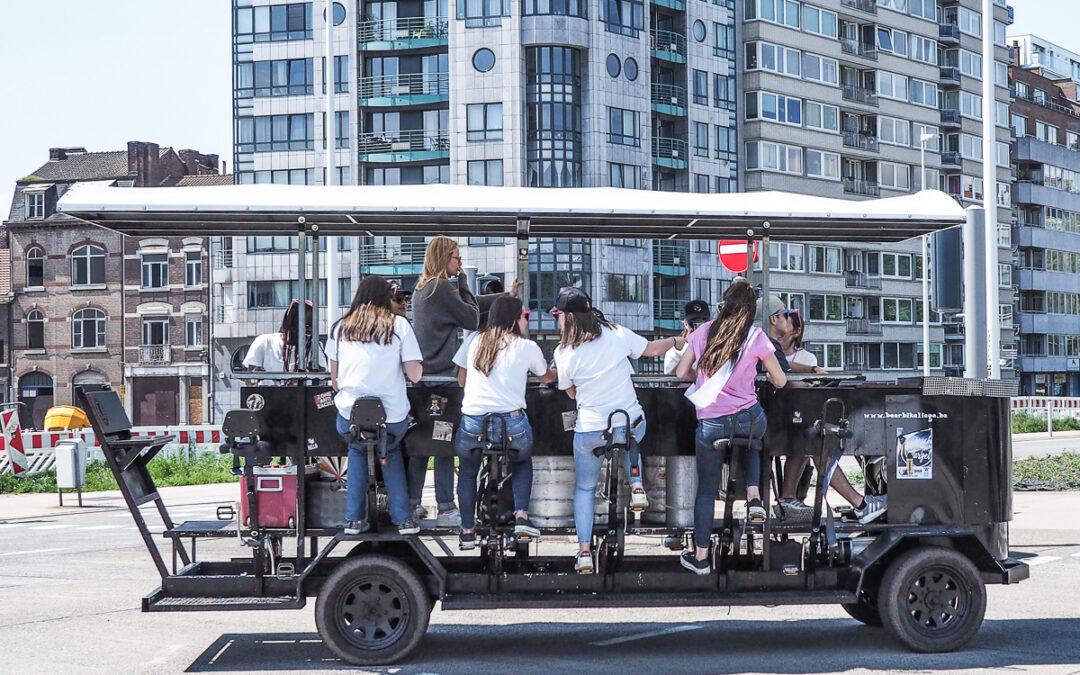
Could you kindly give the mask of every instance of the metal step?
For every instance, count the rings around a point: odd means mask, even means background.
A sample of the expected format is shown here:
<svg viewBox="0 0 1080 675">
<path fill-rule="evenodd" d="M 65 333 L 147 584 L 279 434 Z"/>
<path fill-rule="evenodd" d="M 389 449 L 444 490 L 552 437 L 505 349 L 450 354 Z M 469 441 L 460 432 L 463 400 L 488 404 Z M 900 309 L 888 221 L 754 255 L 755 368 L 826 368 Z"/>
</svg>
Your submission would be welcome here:
<svg viewBox="0 0 1080 675">
<path fill-rule="evenodd" d="M 227 611 L 250 610 L 289 609 L 302 607 L 303 603 L 291 596 L 255 597 L 165 597 L 152 595 L 144 599 L 143 610 L 147 612 L 162 611 Z"/>
</svg>

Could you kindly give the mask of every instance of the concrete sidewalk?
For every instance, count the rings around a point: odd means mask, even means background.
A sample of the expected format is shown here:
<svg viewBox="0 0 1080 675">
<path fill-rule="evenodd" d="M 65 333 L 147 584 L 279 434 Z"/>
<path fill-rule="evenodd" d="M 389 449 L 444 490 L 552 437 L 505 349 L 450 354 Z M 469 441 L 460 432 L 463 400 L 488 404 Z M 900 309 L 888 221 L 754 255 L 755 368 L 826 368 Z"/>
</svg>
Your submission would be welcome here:
<svg viewBox="0 0 1080 675">
<path fill-rule="evenodd" d="M 19 494 L 0 494 L 0 522 L 7 522 L 65 515 L 103 512 L 127 508 L 119 490 L 83 493 L 83 508 L 78 507 L 77 494 L 65 490 L 63 507 L 59 507 L 57 493 Z M 218 484 L 158 488 L 167 507 L 206 504 L 225 504 L 239 500 L 239 488 L 237 483 L 222 483 Z"/>
</svg>

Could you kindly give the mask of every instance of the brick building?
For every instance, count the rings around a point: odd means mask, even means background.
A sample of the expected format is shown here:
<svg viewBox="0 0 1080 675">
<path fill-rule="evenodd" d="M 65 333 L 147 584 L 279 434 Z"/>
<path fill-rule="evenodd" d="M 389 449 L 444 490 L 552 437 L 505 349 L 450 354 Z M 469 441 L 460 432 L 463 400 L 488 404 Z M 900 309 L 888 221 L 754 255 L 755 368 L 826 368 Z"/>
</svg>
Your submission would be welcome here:
<svg viewBox="0 0 1080 675">
<path fill-rule="evenodd" d="M 71 404 L 74 384 L 108 382 L 122 392 L 136 426 L 202 421 L 204 380 L 207 375 L 208 320 L 194 320 L 207 314 L 206 242 L 201 238 L 129 239 L 56 212 L 57 201 L 76 181 L 115 180 L 120 186 L 174 186 L 185 177 L 217 172 L 218 157 L 191 150 L 176 150 L 144 142 L 129 142 L 125 151 L 88 152 L 83 148 L 50 148 L 49 161 L 16 183 L 9 216 L 3 224 L 10 251 L 11 301 L 6 319 L 11 399 L 19 401 L 23 427 L 41 428 L 46 410 L 53 404 Z M 196 405 L 189 403 L 192 391 L 201 398 Z"/>
</svg>

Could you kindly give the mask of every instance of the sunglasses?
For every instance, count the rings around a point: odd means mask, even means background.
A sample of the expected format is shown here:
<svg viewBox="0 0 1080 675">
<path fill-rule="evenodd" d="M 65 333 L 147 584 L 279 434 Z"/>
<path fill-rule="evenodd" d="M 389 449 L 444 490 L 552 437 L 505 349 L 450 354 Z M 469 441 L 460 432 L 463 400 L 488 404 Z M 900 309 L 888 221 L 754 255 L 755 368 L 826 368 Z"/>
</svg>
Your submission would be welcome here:
<svg viewBox="0 0 1080 675">
<path fill-rule="evenodd" d="M 565 313 L 561 310 L 555 309 L 554 308 L 549 311 L 549 314 L 553 317 L 557 319 L 557 318 Z"/>
</svg>

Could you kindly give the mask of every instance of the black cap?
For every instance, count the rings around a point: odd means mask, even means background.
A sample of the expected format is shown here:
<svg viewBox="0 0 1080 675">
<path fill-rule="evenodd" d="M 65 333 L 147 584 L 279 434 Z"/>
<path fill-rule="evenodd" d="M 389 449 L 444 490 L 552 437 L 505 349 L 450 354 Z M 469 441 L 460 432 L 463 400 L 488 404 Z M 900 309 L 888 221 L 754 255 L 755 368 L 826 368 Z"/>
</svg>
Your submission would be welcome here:
<svg viewBox="0 0 1080 675">
<path fill-rule="evenodd" d="M 580 312 L 589 311 L 592 307 L 590 297 L 582 289 L 570 286 L 562 288 L 557 296 L 554 309 L 565 312 Z"/>
<path fill-rule="evenodd" d="M 689 302 L 684 306 L 684 318 L 689 323 L 701 323 L 708 320 L 711 315 L 709 305 L 703 300 L 697 299 Z"/>
<path fill-rule="evenodd" d="M 496 275 L 490 274 L 481 275 L 477 280 L 477 284 L 480 294 L 485 294 L 502 293 L 505 289 L 502 281 Z"/>
</svg>

